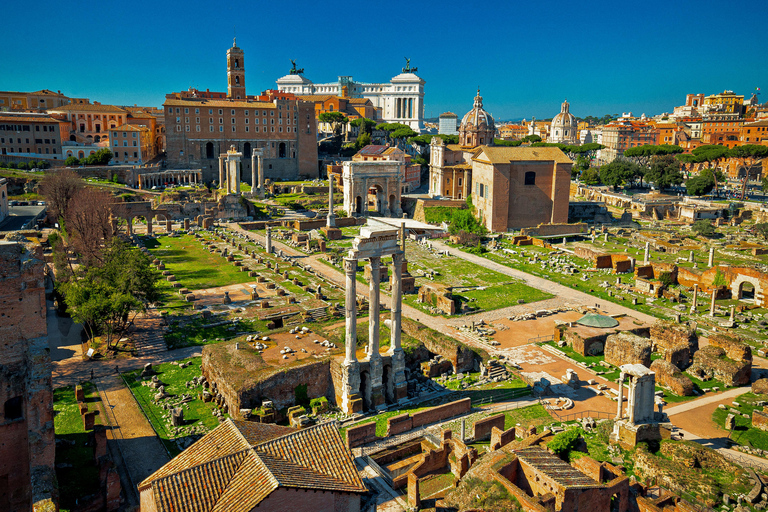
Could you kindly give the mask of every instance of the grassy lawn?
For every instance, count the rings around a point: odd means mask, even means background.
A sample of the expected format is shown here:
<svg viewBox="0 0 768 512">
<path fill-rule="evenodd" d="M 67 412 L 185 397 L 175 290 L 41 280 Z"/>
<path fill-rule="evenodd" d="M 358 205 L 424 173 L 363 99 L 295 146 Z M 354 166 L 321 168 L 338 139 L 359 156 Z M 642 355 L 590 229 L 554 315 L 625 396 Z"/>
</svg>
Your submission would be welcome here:
<svg viewBox="0 0 768 512">
<path fill-rule="evenodd" d="M 214 402 L 205 403 L 199 397 L 204 388 L 200 386 L 186 387 L 185 383 L 201 375 L 201 357 L 178 362 L 190 364 L 184 370 L 178 364 L 166 363 L 154 366 L 158 378 L 165 386 L 165 392 L 172 397 L 162 401 L 173 406 L 183 408 L 185 425 L 181 427 L 173 427 L 170 422 L 170 412 L 153 399 L 157 391 L 149 386 L 142 385 L 142 382 L 149 382 L 149 378 L 144 379 L 140 377 L 141 370 L 123 373 L 122 377 L 131 390 L 134 396 L 171 456 L 177 455 L 189 441 L 195 440 L 219 425 L 219 421 L 212 413 L 216 407 Z M 195 399 L 180 406 L 182 395 L 191 395 Z"/>
<path fill-rule="evenodd" d="M 250 282 L 254 280 L 247 272 L 241 272 L 239 268 L 234 266 L 219 254 L 213 254 L 204 249 L 200 241 L 189 235 L 184 235 L 177 237 L 170 237 L 164 236 L 155 240 L 145 239 L 144 243 L 154 257 L 160 259 L 165 265 L 176 277 L 177 281 L 190 290 L 203 289 Z"/>
<path fill-rule="evenodd" d="M 751 418 L 745 418 L 739 415 L 735 416 L 735 421 L 736 425 L 735 430 L 731 432 L 730 439 L 739 444 L 764 450 L 768 450 L 768 432 L 763 431 L 752 426 L 751 417 L 752 413 L 755 409 L 762 410 L 762 406 L 757 406 L 756 402 L 765 400 L 765 396 L 759 396 L 752 393 L 744 393 L 733 400 L 741 405 L 737 407 L 730 405 L 726 410 L 718 408 L 712 413 L 712 419 L 720 428 L 724 428 L 725 420 L 730 413 L 729 408 L 737 409 L 742 413 L 748 414 Z"/>
<path fill-rule="evenodd" d="M 216 342 L 220 337 L 222 342 L 238 337 L 238 332 L 261 332 L 267 329 L 267 321 L 262 321 L 254 319 L 250 320 L 245 319 L 238 322 L 236 326 L 233 324 L 228 324 L 208 327 L 207 323 L 216 323 L 222 319 L 217 317 L 214 322 L 208 322 L 199 318 L 187 323 L 182 327 L 175 327 L 169 332 L 164 333 L 164 337 L 169 349 L 174 349 L 186 347 L 203 345 Z"/>
<path fill-rule="evenodd" d="M 530 426 L 534 425 L 538 427 L 551 425 L 557 422 L 541 404 L 534 404 L 526 407 L 504 411 L 505 419 L 505 430 L 513 427 L 519 424 L 521 428 L 526 429 Z"/>
<path fill-rule="evenodd" d="M 597 373 L 599 371 L 601 376 L 610 381 L 614 381 L 620 377 L 620 370 L 612 365 L 608 367 L 599 364 L 604 361 L 604 355 L 594 356 L 584 356 L 574 351 L 571 347 L 567 345 L 563 347 L 558 346 L 556 342 L 552 341 L 541 343 L 548 345 L 561 352 L 570 358 L 587 366 L 595 365 L 591 368 Z"/>
<path fill-rule="evenodd" d="M 552 294 L 530 287 L 519 281 L 514 281 L 482 289 L 467 290 L 452 295 L 462 302 L 469 302 L 473 305 L 481 309 L 490 310 L 501 308 L 516 304 L 518 299 L 524 299 L 526 303 L 530 303 L 553 298 Z"/>
<path fill-rule="evenodd" d="M 453 488 L 456 477 L 449 471 L 445 473 L 429 475 L 419 482 L 420 497 L 422 500 L 438 498 L 442 497 Z"/>
<path fill-rule="evenodd" d="M 93 447 L 88 444 L 89 433 L 85 431 L 75 396 L 75 390 L 72 386 L 54 389 L 54 420 L 55 434 L 57 441 L 55 460 L 57 467 L 56 472 L 61 500 L 60 504 L 62 511 L 75 508 L 77 499 L 99 491 L 99 468 L 93 462 Z M 93 384 L 87 382 L 82 384 L 85 392 L 85 402 L 90 410 L 97 410 L 96 424 L 103 424 L 103 419 L 98 392 Z"/>
</svg>

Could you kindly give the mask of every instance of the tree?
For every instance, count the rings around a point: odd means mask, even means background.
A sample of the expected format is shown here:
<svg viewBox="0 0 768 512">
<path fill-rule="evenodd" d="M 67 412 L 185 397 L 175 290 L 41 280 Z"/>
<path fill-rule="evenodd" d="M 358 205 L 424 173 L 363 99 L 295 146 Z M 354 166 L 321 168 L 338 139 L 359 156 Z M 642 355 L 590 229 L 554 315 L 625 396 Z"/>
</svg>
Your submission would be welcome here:
<svg viewBox="0 0 768 512">
<path fill-rule="evenodd" d="M 764 192 L 768 192 L 768 177 L 763 177 L 761 181 L 761 187 L 763 191 Z"/>
<path fill-rule="evenodd" d="M 102 264 L 98 265 L 83 265 L 77 270 L 76 278 L 59 285 L 74 319 L 83 324 L 91 338 L 98 334 L 106 335 L 107 348 L 111 347 L 112 341 L 118 339 L 139 312 L 144 312 L 149 304 L 158 300 L 159 294 L 156 284 L 160 276 L 150 267 L 150 258 L 137 249 L 115 238 L 107 246 Z"/>
<path fill-rule="evenodd" d="M 685 184 L 687 194 L 693 196 L 702 196 L 711 192 L 715 185 L 713 180 L 705 176 L 694 176 L 686 181 Z"/>
<path fill-rule="evenodd" d="M 41 193 L 46 198 L 48 209 L 56 220 L 60 222 L 66 215 L 71 201 L 78 191 L 84 188 L 84 182 L 76 172 L 67 169 L 62 171 L 54 171 L 46 174 L 41 183 Z"/>
<path fill-rule="evenodd" d="M 114 154 L 107 148 L 102 148 L 84 158 L 84 159 L 79 162 L 86 165 L 107 165 L 112 158 Z"/>
<path fill-rule="evenodd" d="M 680 154 L 676 156 L 681 162 L 689 164 L 702 163 L 707 163 L 710 170 L 714 173 L 718 162 L 728 157 L 729 151 L 727 147 L 718 145 L 704 145 L 696 148 L 689 154 Z M 719 191 L 718 184 L 721 180 L 718 174 L 713 174 L 713 187 L 716 192 Z"/>
<path fill-rule="evenodd" d="M 343 113 L 339 112 L 324 112 L 319 114 L 318 118 L 320 122 L 326 123 L 331 125 L 332 131 L 335 135 L 340 135 L 342 126 L 347 123 L 348 118 Z"/>
<path fill-rule="evenodd" d="M 65 217 L 65 224 L 67 228 L 68 242 L 73 251 L 78 255 L 82 263 L 89 267 L 103 262 L 103 251 L 106 243 L 113 237 L 110 205 L 115 201 L 109 192 L 94 188 L 86 187 L 78 190 L 70 202 Z"/>
<path fill-rule="evenodd" d="M 768 146 L 750 144 L 735 147 L 728 151 L 728 157 L 740 159 L 745 168 L 745 173 L 742 184 L 741 199 L 745 199 L 750 174 L 760 176 L 761 170 L 758 165 L 762 160 L 768 157 Z"/>
<path fill-rule="evenodd" d="M 595 168 L 588 168 L 581 173 L 581 181 L 588 185 L 596 185 L 600 184 L 600 178 L 598 170 Z"/>
<path fill-rule="evenodd" d="M 358 151 L 367 145 L 371 144 L 371 135 L 367 133 L 363 133 L 361 132 L 356 139 L 355 146 Z"/>
<path fill-rule="evenodd" d="M 349 122 L 349 126 L 358 127 L 359 131 L 359 135 L 364 133 L 370 135 L 372 134 L 372 131 L 376 124 L 376 122 L 372 120 L 367 118 L 362 117 L 353 120 Z"/>
<path fill-rule="evenodd" d="M 507 147 L 517 147 L 521 145 L 522 141 L 518 140 L 514 140 L 510 141 L 508 140 L 494 138 L 494 145 L 498 146 Z"/>
<path fill-rule="evenodd" d="M 658 156 L 671 155 L 682 153 L 683 150 L 680 146 L 667 144 L 659 145 L 649 145 L 651 144 L 629 148 L 623 152 L 623 157 L 647 169 L 651 167 L 653 158 Z"/>
<path fill-rule="evenodd" d="M 680 171 L 680 162 L 670 154 L 653 157 L 651 165 L 645 176 L 646 181 L 653 183 L 661 190 L 672 185 L 680 185 L 683 181 L 683 177 Z"/>
<path fill-rule="evenodd" d="M 642 168 L 638 165 L 631 162 L 620 160 L 614 160 L 614 161 L 601 167 L 599 171 L 600 179 L 604 184 L 612 186 L 615 188 L 634 182 L 637 177 L 642 175 Z"/>
<path fill-rule="evenodd" d="M 712 237 L 715 233 L 715 229 L 713 225 L 709 221 L 705 219 L 701 219 L 694 222 L 692 226 L 692 231 L 698 235 L 708 237 Z"/>
<path fill-rule="evenodd" d="M 75 166 L 79 165 L 80 162 L 79 159 L 73 156 L 68 156 L 65 161 L 65 165 L 68 167 Z"/>
<path fill-rule="evenodd" d="M 416 144 L 423 147 L 430 146 L 432 138 L 437 137 L 442 139 L 445 144 L 458 144 L 459 140 L 458 135 L 454 135 L 438 134 L 436 135 L 427 134 L 423 135 L 419 135 L 409 138 L 408 141 L 409 144 Z"/>
<path fill-rule="evenodd" d="M 768 223 L 758 223 L 754 225 L 753 229 L 755 233 L 756 233 L 764 239 L 768 239 Z"/>
<path fill-rule="evenodd" d="M 571 160 L 578 161 L 579 158 L 583 158 L 590 162 L 595 158 L 597 152 L 605 147 L 604 145 L 596 143 L 586 143 L 588 144 L 574 145 L 568 145 L 561 149 Z"/>
<path fill-rule="evenodd" d="M 520 140 L 523 142 L 541 142 L 541 137 L 537 135 L 527 135 Z"/>
</svg>

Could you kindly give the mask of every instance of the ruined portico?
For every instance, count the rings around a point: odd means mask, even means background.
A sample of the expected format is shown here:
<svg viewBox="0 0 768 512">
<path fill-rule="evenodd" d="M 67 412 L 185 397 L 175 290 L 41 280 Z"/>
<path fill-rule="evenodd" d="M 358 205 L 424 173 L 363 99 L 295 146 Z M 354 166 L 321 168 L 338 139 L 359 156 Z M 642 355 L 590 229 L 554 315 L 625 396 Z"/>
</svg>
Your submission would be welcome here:
<svg viewBox="0 0 768 512">
<path fill-rule="evenodd" d="M 346 280 L 346 313 L 345 358 L 341 365 L 342 377 L 342 388 L 338 402 L 343 410 L 348 413 L 360 412 L 366 409 L 383 408 L 386 403 L 392 403 L 407 397 L 407 385 L 405 375 L 405 356 L 401 346 L 402 276 L 403 253 L 399 247 L 397 230 L 376 228 L 364 225 L 344 261 Z M 369 290 L 369 340 L 365 358 L 359 361 L 356 354 L 357 338 L 357 314 L 356 273 L 359 259 L 367 259 L 372 269 Z M 393 277 L 392 294 L 390 350 L 384 355 L 379 353 L 380 307 L 380 273 L 381 257 L 391 256 Z"/>
<path fill-rule="evenodd" d="M 625 364 L 620 367 L 617 412 L 611 442 L 616 443 L 627 449 L 633 449 L 638 442 L 656 440 L 661 439 L 658 422 L 662 417 L 662 407 L 659 403 L 659 412 L 655 411 L 656 400 L 655 393 L 655 373 L 641 364 Z M 623 385 L 626 378 L 630 378 L 627 385 L 628 391 L 626 413 L 624 409 Z"/>
<path fill-rule="evenodd" d="M 243 154 L 237 151 L 236 147 L 233 144 L 226 153 L 219 156 L 219 188 L 225 189 L 227 194 L 240 194 L 240 162 Z"/>
<path fill-rule="evenodd" d="M 151 172 L 139 173 L 137 177 L 137 185 L 139 189 L 150 189 L 155 186 L 160 187 L 169 184 L 184 186 L 196 186 L 203 183 L 202 172 L 200 169 L 192 169 L 190 170 L 169 170 L 157 172 Z"/>
</svg>

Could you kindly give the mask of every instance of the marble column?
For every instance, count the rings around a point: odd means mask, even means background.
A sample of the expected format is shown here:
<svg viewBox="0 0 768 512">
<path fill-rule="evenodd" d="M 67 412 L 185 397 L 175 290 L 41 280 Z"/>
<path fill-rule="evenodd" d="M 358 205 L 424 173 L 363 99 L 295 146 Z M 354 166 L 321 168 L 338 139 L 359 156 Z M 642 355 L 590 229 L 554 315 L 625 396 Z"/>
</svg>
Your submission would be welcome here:
<svg viewBox="0 0 768 512">
<path fill-rule="evenodd" d="M 257 160 L 256 156 L 258 151 L 254 148 L 251 153 L 251 196 L 255 198 L 258 184 L 257 181 Z"/>
<path fill-rule="evenodd" d="M 396 253 L 392 255 L 393 263 L 393 276 L 391 294 L 391 350 L 396 351 L 401 350 L 402 294 L 402 271 L 404 254 L 400 253 Z"/>
<path fill-rule="evenodd" d="M 635 377 L 631 375 L 630 380 L 628 387 L 628 401 L 627 405 L 628 409 L 629 421 L 633 425 L 635 422 L 635 405 L 636 395 L 637 381 Z"/>
<path fill-rule="evenodd" d="M 735 318 L 735 307 L 736 306 L 732 305 L 730 307 L 730 321 L 733 322 L 734 322 Z"/>
<path fill-rule="evenodd" d="M 345 343 L 345 362 L 356 362 L 357 324 L 356 301 L 356 279 L 357 259 L 351 258 L 344 258 L 344 267 L 346 278 L 346 288 L 345 310 L 346 320 Z"/>
<path fill-rule="evenodd" d="M 713 288 L 711 298 L 710 311 L 709 315 L 713 317 L 715 316 L 715 308 L 716 302 L 717 290 Z"/>
<path fill-rule="evenodd" d="M 153 234 L 153 230 L 152 217 L 150 216 L 146 218 L 147 224 L 147 234 L 149 235 Z"/>
<path fill-rule="evenodd" d="M 332 174 L 330 174 L 329 177 L 328 207 L 329 213 L 328 211 L 327 222 L 326 227 L 331 228 L 336 228 L 336 217 L 333 211 L 333 191 L 334 193 L 333 183 L 334 179 Z"/>
<path fill-rule="evenodd" d="M 622 417 L 623 411 L 622 412 L 623 402 L 623 385 L 625 377 L 625 373 L 621 371 L 619 379 L 618 398 L 617 413 L 615 419 L 619 421 Z"/>
<path fill-rule="evenodd" d="M 697 307 L 698 291 L 698 284 L 694 284 L 693 289 L 693 297 L 691 309 L 691 312 L 695 312 Z"/>
<path fill-rule="evenodd" d="M 271 255 L 272 249 L 271 230 L 270 226 L 266 226 L 266 241 L 265 248 L 267 253 Z"/>
<path fill-rule="evenodd" d="M 644 264 L 648 265 L 650 258 L 650 243 L 646 241 L 645 245 L 644 258 Z"/>
<path fill-rule="evenodd" d="M 368 352 L 371 357 L 380 357 L 379 355 L 380 301 L 380 275 L 381 261 L 380 257 L 372 257 L 369 259 L 371 268 L 371 277 L 369 285 L 369 350 Z"/>
<path fill-rule="evenodd" d="M 259 199 L 263 200 L 265 197 L 264 173 L 263 164 L 263 151 L 259 150 L 257 154 L 258 179 Z"/>
<path fill-rule="evenodd" d="M 708 266 L 710 269 L 713 265 L 714 267 L 714 255 L 715 251 L 714 247 L 712 247 L 709 249 L 709 253 Z"/>
<path fill-rule="evenodd" d="M 219 189 L 225 188 L 226 179 L 224 159 L 226 157 L 223 155 L 219 155 Z"/>
</svg>

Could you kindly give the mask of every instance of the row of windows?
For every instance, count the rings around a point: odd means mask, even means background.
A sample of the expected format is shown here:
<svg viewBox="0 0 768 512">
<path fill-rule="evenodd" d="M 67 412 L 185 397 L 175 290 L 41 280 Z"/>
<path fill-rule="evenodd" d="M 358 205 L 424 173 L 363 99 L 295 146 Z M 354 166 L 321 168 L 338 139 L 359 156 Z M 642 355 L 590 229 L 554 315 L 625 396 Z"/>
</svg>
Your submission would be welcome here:
<svg viewBox="0 0 768 512">
<path fill-rule="evenodd" d="M 115 140 L 113 145 L 116 147 L 120 146 L 119 145 L 119 141 Z M 123 141 L 123 146 L 126 147 L 128 146 L 128 141 Z M 134 140 L 132 145 L 135 147 L 137 146 L 137 141 Z"/>
<path fill-rule="evenodd" d="M 31 129 L 29 125 L 16 125 L 4 124 L 0 124 L 0 131 L 31 131 Z"/>
<path fill-rule="evenodd" d="M 184 122 L 188 124 L 190 123 L 190 118 L 185 116 Z M 181 116 L 176 116 L 176 122 L 179 123 L 181 122 Z M 199 124 L 201 119 L 197 116 L 195 119 L 195 123 Z M 278 120 L 278 124 L 282 125 L 284 120 L 280 117 Z M 231 118 L 231 124 L 236 124 L 236 118 Z M 223 125 L 223 118 L 219 118 L 218 123 Z M 254 124 L 259 125 L 259 120 L 258 118 L 254 120 Z M 290 125 L 290 118 L 286 118 L 286 124 Z M 213 118 L 209 118 L 209 124 L 213 124 Z M 245 125 L 249 124 L 249 120 L 247 117 L 245 120 Z M 270 119 L 272 125 L 276 124 L 275 123 L 275 119 Z M 297 123 L 297 117 L 294 118 L 294 123 Z M 267 120 L 265 118 L 264 122 L 265 126 L 267 124 Z"/>
<path fill-rule="evenodd" d="M 112 138 L 116 138 L 118 135 L 118 131 L 117 133 L 116 131 L 111 134 Z M 133 138 L 137 138 L 137 132 L 132 132 L 132 136 Z M 125 138 L 127 137 L 127 133 L 126 132 L 122 132 L 122 137 Z"/>
<path fill-rule="evenodd" d="M 55 148 L 45 148 L 45 153 L 48 154 L 57 154 L 57 149 Z M 18 149 L 18 153 L 32 153 L 31 149 L 26 147 L 26 151 L 24 148 L 19 147 Z M 13 153 L 16 152 L 13 147 L 9 147 L 8 150 L 9 153 Z M 6 154 L 6 148 L 2 148 L 2 154 Z"/>
<path fill-rule="evenodd" d="M 271 126 L 269 131 L 266 126 L 261 130 L 265 133 L 272 132 L 270 133 L 275 133 L 275 126 Z M 290 127 L 286 127 L 285 132 L 289 133 L 292 131 L 297 134 L 297 127 L 293 127 L 293 131 Z M 176 129 L 177 133 L 182 131 L 182 126 L 177 124 Z M 199 125 L 195 126 L 195 132 L 201 132 L 201 127 Z M 224 127 L 219 124 L 218 129 L 219 133 L 224 131 Z M 246 133 L 250 133 L 250 126 L 245 126 L 244 130 Z M 185 129 L 186 132 L 190 132 L 191 130 L 190 126 L 186 124 Z M 212 133 L 214 132 L 214 126 L 209 126 L 209 132 Z M 260 131 L 258 126 L 255 126 L 253 131 L 257 133 Z M 232 125 L 232 132 L 237 132 L 237 127 Z M 284 131 L 281 125 L 278 130 L 279 133 L 283 133 Z M 307 133 L 310 133 L 309 127 Z"/>
<path fill-rule="evenodd" d="M 43 140 L 45 144 L 57 144 L 57 139 L 39 139 L 35 139 L 35 143 L 39 144 L 43 144 Z M 23 141 L 19 138 L 15 140 L 11 137 L 12 138 L 8 138 L 8 143 L 13 143 L 15 142 L 19 144 L 25 143 L 29 144 L 31 139 L 27 138 Z M 0 143 L 5 143 L 5 138 L 0 136 Z"/>
<path fill-rule="evenodd" d="M 267 116 L 269 111 L 269 115 L 274 116 L 276 111 L 271 109 L 269 110 L 263 110 L 261 111 L 257 110 L 253 110 L 253 115 L 258 116 L 260 111 L 263 116 Z M 185 107 L 184 110 L 184 114 L 190 114 L 190 109 Z M 231 115 L 236 115 L 237 109 L 231 109 Z M 173 113 L 173 107 L 168 107 L 168 113 L 171 114 Z M 200 109 L 195 107 L 194 112 L 196 114 L 200 114 Z M 180 108 L 176 106 L 175 111 L 176 114 L 180 114 Z M 248 116 L 251 110 L 244 110 L 244 115 Z M 218 109 L 218 114 L 223 115 L 224 109 Z M 214 109 L 208 109 L 209 116 L 213 114 Z M 282 105 L 278 105 L 278 110 L 282 110 Z M 297 112 L 297 108 L 298 107 L 294 106 L 293 110 Z M 281 117 L 282 112 L 278 113 Z"/>
<path fill-rule="evenodd" d="M 55 127 L 53 126 L 43 125 L 43 130 L 41 130 L 45 132 L 48 131 L 52 132 L 55 131 Z M 35 125 L 36 131 L 40 131 L 40 125 Z"/>
</svg>

